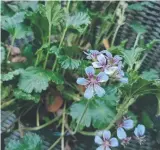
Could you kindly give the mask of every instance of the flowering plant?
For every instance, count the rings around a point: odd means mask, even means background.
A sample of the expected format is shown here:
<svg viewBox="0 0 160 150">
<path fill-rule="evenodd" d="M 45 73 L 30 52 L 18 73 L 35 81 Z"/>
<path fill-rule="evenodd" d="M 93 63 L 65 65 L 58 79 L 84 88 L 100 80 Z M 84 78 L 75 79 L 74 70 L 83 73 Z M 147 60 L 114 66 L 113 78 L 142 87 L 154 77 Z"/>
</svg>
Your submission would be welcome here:
<svg viewBox="0 0 160 150">
<path fill-rule="evenodd" d="M 1 128 L 2 138 L 6 137 L 4 145 L 6 150 L 40 150 L 45 149 L 49 150 L 56 149 L 78 149 L 76 141 L 79 141 L 79 135 L 85 137 L 92 136 L 96 139 L 91 138 L 94 143 L 89 143 L 99 150 L 109 150 L 119 147 L 129 145 L 132 140 L 136 140 L 139 145 L 143 145 L 147 139 L 146 134 L 148 127 L 153 127 L 151 117 L 139 107 L 137 103 L 141 101 L 143 95 L 151 94 L 157 97 L 156 106 L 160 107 L 159 95 L 160 87 L 160 82 L 158 72 L 154 69 L 142 72 L 140 67 L 144 59 L 145 53 L 151 49 L 157 40 L 152 41 L 146 44 L 142 38 L 146 30 L 143 26 L 127 24 L 135 31 L 136 39 L 131 47 L 127 49 L 128 41 L 121 41 L 117 35 L 118 32 L 125 23 L 125 11 L 134 7 L 128 7 L 127 2 L 79 1 L 14 1 L 2 0 L 1 25 L 1 30 L 2 34 L 1 45 L 1 87 L 2 91 L 1 98 L 2 122 Z M 158 107 L 156 115 L 160 114 Z M 61 146 L 59 147 L 59 141 L 61 141 Z M 142 7 L 147 4 L 143 3 Z M 85 147 L 81 149 L 89 149 Z M 43 129 L 42 131 L 37 131 Z"/>
</svg>

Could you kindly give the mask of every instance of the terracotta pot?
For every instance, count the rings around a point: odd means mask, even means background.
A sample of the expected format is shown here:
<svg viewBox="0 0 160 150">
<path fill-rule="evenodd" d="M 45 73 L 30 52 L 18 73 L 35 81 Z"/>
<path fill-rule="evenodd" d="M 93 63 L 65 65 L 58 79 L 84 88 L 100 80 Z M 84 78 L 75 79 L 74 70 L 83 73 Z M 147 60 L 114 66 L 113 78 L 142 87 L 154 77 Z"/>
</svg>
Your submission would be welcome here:
<svg viewBox="0 0 160 150">
<path fill-rule="evenodd" d="M 57 95 L 59 96 L 55 96 L 55 97 L 52 104 L 47 104 L 47 110 L 50 112 L 57 112 L 63 104 L 63 100 L 61 96 Z"/>
</svg>

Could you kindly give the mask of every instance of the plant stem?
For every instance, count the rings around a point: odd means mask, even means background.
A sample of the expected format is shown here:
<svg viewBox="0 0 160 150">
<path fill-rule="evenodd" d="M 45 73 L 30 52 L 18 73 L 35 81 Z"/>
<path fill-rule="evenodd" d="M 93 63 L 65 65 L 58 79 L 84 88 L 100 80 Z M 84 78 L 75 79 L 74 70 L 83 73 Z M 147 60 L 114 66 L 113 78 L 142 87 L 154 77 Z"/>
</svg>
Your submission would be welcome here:
<svg viewBox="0 0 160 150">
<path fill-rule="evenodd" d="M 13 46 L 15 39 L 15 37 L 16 39 L 15 34 L 12 39 L 11 46 Z M 11 52 L 11 48 L 10 47 L 7 55 L 7 61 L 9 57 Z"/>
<path fill-rule="evenodd" d="M 66 28 L 64 29 L 62 37 L 58 48 L 60 49 L 64 39 L 65 35 L 67 31 L 68 27 L 64 27 Z M 55 55 L 55 59 L 52 69 L 52 71 L 54 71 L 57 63 L 57 57 Z"/>
<path fill-rule="evenodd" d="M 46 67 L 49 55 L 50 50 L 49 52 L 50 47 L 51 33 L 51 28 L 52 26 L 50 22 L 49 23 L 49 29 L 48 42 L 48 48 L 47 53 L 43 67 L 44 70 Z"/>
<path fill-rule="evenodd" d="M 113 127 L 113 126 L 116 122 L 118 120 L 125 114 L 129 111 L 128 110 L 129 106 L 130 106 L 134 103 L 136 99 L 132 98 L 125 100 L 124 103 L 121 104 L 118 110 L 118 113 L 117 114 L 107 127 L 107 128 L 104 129 L 107 130 L 108 130 Z"/>
<path fill-rule="evenodd" d="M 57 117 L 50 121 L 42 125 L 37 127 L 33 127 L 23 128 L 23 130 L 34 131 L 36 131 L 41 129 L 53 123 L 58 120 L 60 116 Z"/>
<path fill-rule="evenodd" d="M 84 110 L 78 123 L 73 133 L 71 134 L 75 134 L 77 131 L 79 127 L 79 125 L 81 122 L 86 112 L 89 105 L 90 100 L 88 100 L 86 106 Z"/>
<path fill-rule="evenodd" d="M 64 135 L 65 121 L 65 115 L 66 103 L 64 105 L 63 113 L 62 124 L 62 128 L 61 132 L 62 136 L 61 143 L 61 150 L 64 150 Z"/>
<path fill-rule="evenodd" d="M 36 123 L 37 127 L 40 126 L 39 117 L 39 109 L 40 105 L 39 104 L 36 112 Z"/>
<path fill-rule="evenodd" d="M 135 41 L 133 48 L 135 49 L 137 45 L 141 34 L 139 32 L 138 34 Z"/>
<path fill-rule="evenodd" d="M 120 25 L 118 25 L 115 31 L 112 41 L 111 46 L 113 46 L 116 38 L 116 36 L 120 27 L 121 27 L 121 23 Z"/>
<path fill-rule="evenodd" d="M 53 150 L 53 149 L 60 141 L 63 136 L 64 136 L 67 131 L 64 133 L 65 134 L 60 136 L 62 137 L 60 137 L 50 146 L 48 150 Z"/>
<path fill-rule="evenodd" d="M 16 99 L 12 99 L 8 101 L 3 104 L 2 103 L 1 109 L 2 109 L 12 104 L 13 104 Z"/>
<path fill-rule="evenodd" d="M 68 0 L 67 9 L 68 14 L 69 13 L 69 9 L 71 0 Z"/>
</svg>

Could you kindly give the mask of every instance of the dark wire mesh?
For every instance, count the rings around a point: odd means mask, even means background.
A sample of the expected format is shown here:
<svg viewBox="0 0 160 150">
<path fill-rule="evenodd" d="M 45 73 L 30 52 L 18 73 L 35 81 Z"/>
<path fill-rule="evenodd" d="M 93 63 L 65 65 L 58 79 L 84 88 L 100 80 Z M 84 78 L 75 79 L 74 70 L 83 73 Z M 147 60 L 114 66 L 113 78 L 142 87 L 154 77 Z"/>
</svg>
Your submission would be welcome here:
<svg viewBox="0 0 160 150">
<path fill-rule="evenodd" d="M 118 33 L 117 40 L 117 44 L 126 39 L 128 39 L 126 46 L 127 49 L 131 48 L 133 46 L 136 39 L 136 35 L 137 35 L 131 28 L 129 25 L 130 24 L 134 21 L 135 21 L 141 24 L 146 27 L 147 32 L 144 35 L 144 42 L 147 43 L 155 39 L 160 39 L 160 1 L 149 1 L 150 5 L 148 5 L 142 6 L 145 8 L 141 11 L 131 10 L 127 10 L 126 13 L 126 22 L 120 29 Z M 145 56 L 145 58 L 141 66 L 140 70 L 142 71 L 147 70 L 152 68 L 157 70 L 160 74 L 160 44 L 158 41 L 153 47 Z M 141 3 L 143 2 L 139 2 L 137 3 Z"/>
</svg>

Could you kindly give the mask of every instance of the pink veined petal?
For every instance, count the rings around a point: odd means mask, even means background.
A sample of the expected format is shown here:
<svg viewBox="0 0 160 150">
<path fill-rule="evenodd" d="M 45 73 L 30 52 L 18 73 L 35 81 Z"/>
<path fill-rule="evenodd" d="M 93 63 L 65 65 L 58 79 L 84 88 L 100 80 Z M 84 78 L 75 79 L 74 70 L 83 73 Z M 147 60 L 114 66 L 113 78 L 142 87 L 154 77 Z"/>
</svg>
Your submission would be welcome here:
<svg viewBox="0 0 160 150">
<path fill-rule="evenodd" d="M 101 146 L 100 146 L 95 150 L 104 150 L 105 148 L 103 145 Z"/>
<path fill-rule="evenodd" d="M 87 85 L 89 82 L 87 79 L 83 78 L 78 78 L 77 80 L 77 84 L 83 85 Z"/>
<path fill-rule="evenodd" d="M 112 150 L 108 147 L 106 147 L 105 150 Z"/>
<path fill-rule="evenodd" d="M 126 133 L 123 128 L 119 127 L 117 130 L 117 137 L 121 140 L 125 139 L 127 137 Z"/>
<path fill-rule="evenodd" d="M 117 138 L 112 138 L 111 137 L 110 142 L 111 147 L 118 147 L 119 144 Z"/>
<path fill-rule="evenodd" d="M 94 90 L 98 97 L 102 97 L 105 93 L 105 90 L 103 88 L 96 84 L 94 84 Z"/>
<path fill-rule="evenodd" d="M 112 58 L 112 54 L 108 51 L 106 50 L 100 51 L 103 53 L 109 58 Z"/>
<path fill-rule="evenodd" d="M 96 135 L 94 140 L 96 144 L 102 145 L 103 144 L 103 140 L 98 136 L 97 137 Z"/>
<path fill-rule="evenodd" d="M 104 82 L 108 81 L 109 77 L 103 72 L 100 72 L 97 76 L 96 78 L 98 82 Z"/>
<path fill-rule="evenodd" d="M 140 124 L 137 126 L 138 131 L 138 135 L 141 136 L 143 136 L 145 132 L 145 126 Z"/>
<path fill-rule="evenodd" d="M 95 73 L 95 71 L 93 67 L 92 66 L 88 66 L 90 67 L 85 68 L 85 71 L 88 76 L 93 76 Z"/>
<path fill-rule="evenodd" d="M 128 83 L 128 78 L 120 78 L 119 81 L 123 83 Z"/>
<path fill-rule="evenodd" d="M 104 55 L 102 54 L 101 54 L 97 56 L 97 60 L 99 61 L 101 65 L 106 65 L 106 59 Z"/>
<path fill-rule="evenodd" d="M 116 67 L 110 67 L 105 69 L 105 73 L 110 76 L 112 76 L 118 69 L 118 67 L 114 66 Z"/>
<path fill-rule="evenodd" d="M 134 131 L 134 134 L 137 136 L 135 137 L 139 137 L 138 130 L 137 126 Z"/>
<path fill-rule="evenodd" d="M 94 96 L 94 92 L 93 85 L 89 85 L 85 91 L 84 96 L 85 98 L 90 99 Z"/>
<path fill-rule="evenodd" d="M 85 58 L 90 59 L 91 59 L 93 58 L 89 55 Z"/>
<path fill-rule="evenodd" d="M 127 130 L 129 130 L 133 128 L 134 127 L 134 123 L 133 120 L 129 119 L 125 120 L 123 122 L 123 128 Z"/>
<path fill-rule="evenodd" d="M 103 134 L 103 139 L 105 140 L 109 140 L 111 136 L 111 132 L 107 130 L 108 131 L 104 131 Z"/>
<path fill-rule="evenodd" d="M 119 56 L 117 55 L 115 55 L 113 59 L 115 64 L 116 63 L 117 63 L 121 60 L 123 59 Z"/>
<path fill-rule="evenodd" d="M 98 62 L 93 62 L 92 64 L 94 68 L 102 68 L 103 66 Z"/>
</svg>

